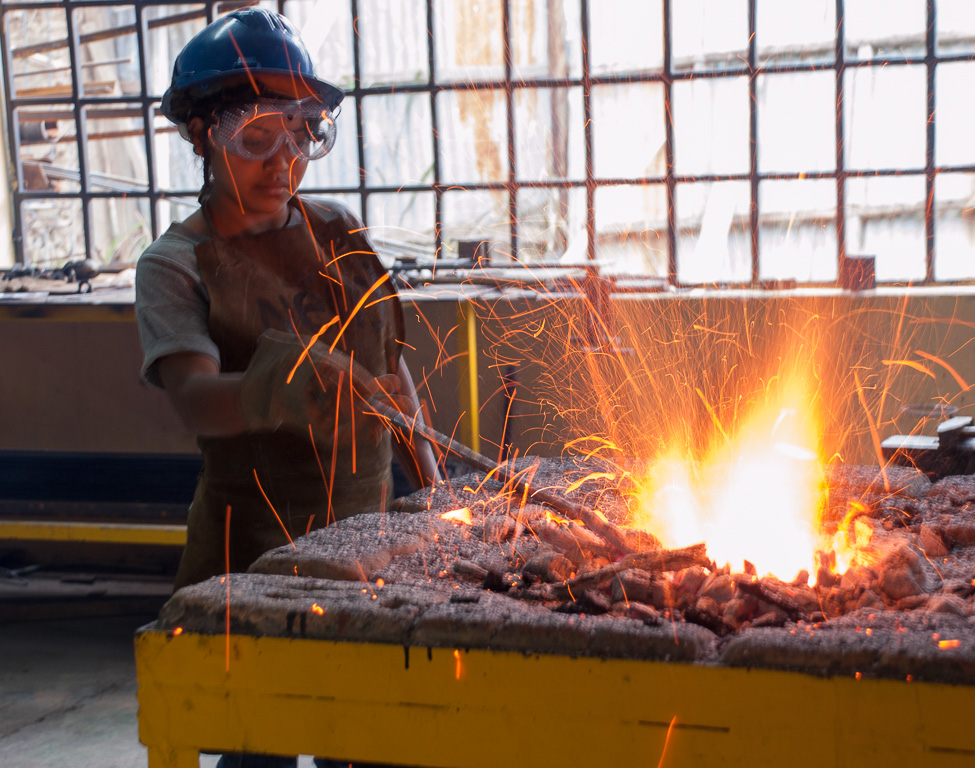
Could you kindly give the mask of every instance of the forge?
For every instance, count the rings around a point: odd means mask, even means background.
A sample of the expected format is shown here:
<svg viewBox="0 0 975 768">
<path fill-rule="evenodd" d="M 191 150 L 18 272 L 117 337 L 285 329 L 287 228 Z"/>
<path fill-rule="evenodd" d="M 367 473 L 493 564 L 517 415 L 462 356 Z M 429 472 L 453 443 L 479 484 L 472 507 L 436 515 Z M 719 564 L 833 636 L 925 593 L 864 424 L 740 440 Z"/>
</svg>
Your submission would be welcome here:
<svg viewBox="0 0 975 768">
<path fill-rule="evenodd" d="M 206 650 L 190 667 L 228 689 L 217 699 L 215 723 L 243 717 L 242 708 L 225 702 L 238 694 L 254 705 L 265 684 L 270 701 L 317 700 L 337 725 L 302 719 L 311 736 L 288 727 L 264 743 L 238 728 L 229 746 L 284 747 L 282 735 L 343 758 L 396 761 L 411 765 L 487 766 L 518 748 L 531 765 L 563 765 L 610 758 L 623 765 L 698 765 L 723 755 L 723 764 L 860 765 L 886 757 L 891 764 L 960 765 L 975 758 L 975 739 L 953 723 L 975 703 L 975 476 L 948 476 L 934 482 L 916 469 L 833 465 L 826 473 L 828 496 L 820 523 L 828 533 L 858 540 L 848 567 L 837 568 L 834 553 L 820 553 L 817 573 L 802 572 L 789 581 L 712 561 L 706 543 L 667 549 L 653 535 L 624 525 L 633 517 L 625 467 L 591 459 L 525 459 L 514 462 L 515 473 L 532 472 L 531 486 L 593 511 L 619 534 L 622 551 L 592 529 L 496 479 L 477 472 L 404 499 L 399 513 L 358 515 L 265 554 L 248 573 L 218 578 L 179 591 L 137 641 L 141 665 L 194 648 Z M 145 669 L 140 675 L 143 709 L 159 718 L 163 700 L 180 686 Z M 196 747 L 226 748 L 228 744 L 196 726 Z M 816 739 L 820 748 L 796 754 L 797 738 Z M 374 724 L 385 736 L 352 724 L 361 717 Z M 142 716 L 144 743 L 155 740 Z M 486 742 L 509 739 L 503 749 Z"/>
</svg>

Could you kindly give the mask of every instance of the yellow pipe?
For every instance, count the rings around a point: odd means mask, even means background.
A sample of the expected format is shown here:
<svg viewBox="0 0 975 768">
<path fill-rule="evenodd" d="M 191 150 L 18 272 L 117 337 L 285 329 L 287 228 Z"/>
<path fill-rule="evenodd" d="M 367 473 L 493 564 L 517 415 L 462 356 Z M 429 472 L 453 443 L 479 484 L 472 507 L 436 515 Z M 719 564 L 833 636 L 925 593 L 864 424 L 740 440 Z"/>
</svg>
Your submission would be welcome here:
<svg viewBox="0 0 975 768">
<path fill-rule="evenodd" d="M 0 521 L 0 540 L 36 540 L 168 545 L 183 546 L 186 542 L 186 527 L 177 525 L 133 524 L 77 522 Z"/>
<path fill-rule="evenodd" d="M 471 301 L 460 299 L 457 307 L 459 367 L 458 372 L 462 414 L 461 425 L 461 441 L 476 452 L 480 452 L 479 437 L 479 420 L 480 406 L 478 386 L 478 364 L 477 319 Z"/>
<path fill-rule="evenodd" d="M 149 626 L 136 635 L 140 738 L 149 750 L 149 768 L 195 767 L 197 751 L 250 751 L 277 754 L 311 754 L 337 759 L 447 768 L 490 768 L 511 764 L 547 768 L 606 765 L 675 768 L 781 766 L 793 768 L 860 768 L 873 765 L 943 768 L 974 764 L 975 732 L 968 721 L 975 704 L 975 686 L 816 676 L 787 672 L 612 659 L 262 637 L 160 632 Z"/>
</svg>

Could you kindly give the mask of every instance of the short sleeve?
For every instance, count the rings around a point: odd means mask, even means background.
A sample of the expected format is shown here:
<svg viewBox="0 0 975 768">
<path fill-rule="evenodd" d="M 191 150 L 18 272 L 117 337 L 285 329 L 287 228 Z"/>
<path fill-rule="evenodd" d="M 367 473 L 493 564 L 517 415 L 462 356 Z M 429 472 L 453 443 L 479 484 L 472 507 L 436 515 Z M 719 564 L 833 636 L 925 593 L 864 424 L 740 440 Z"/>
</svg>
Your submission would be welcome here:
<svg viewBox="0 0 975 768">
<path fill-rule="evenodd" d="M 142 376 L 148 383 L 161 388 L 162 383 L 157 370 L 158 361 L 167 355 L 184 352 L 201 354 L 210 357 L 220 364 L 220 352 L 208 332 L 209 298 L 197 271 L 194 249 L 196 244 L 191 237 L 175 232 L 172 228 L 146 249 L 138 261 L 135 285 L 135 311 L 143 355 Z"/>
</svg>

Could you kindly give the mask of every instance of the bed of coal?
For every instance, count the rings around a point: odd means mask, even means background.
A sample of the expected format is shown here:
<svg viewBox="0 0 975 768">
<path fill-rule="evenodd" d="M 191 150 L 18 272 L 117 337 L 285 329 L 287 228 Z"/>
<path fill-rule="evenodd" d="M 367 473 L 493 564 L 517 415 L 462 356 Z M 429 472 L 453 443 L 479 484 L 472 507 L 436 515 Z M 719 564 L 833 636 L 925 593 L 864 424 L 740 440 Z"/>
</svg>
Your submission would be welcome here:
<svg viewBox="0 0 975 768">
<path fill-rule="evenodd" d="M 583 509 L 596 510 L 617 535 L 617 544 L 551 506 L 534 503 L 531 493 L 475 473 L 401 499 L 398 512 L 362 514 L 313 532 L 263 556 L 248 573 L 216 578 L 178 591 L 161 611 L 157 629 L 393 644 L 417 648 L 440 647 L 651 660 L 975 685 L 975 475 L 945 477 L 935 482 L 913 469 L 834 465 L 827 470 L 828 499 L 822 526 L 857 525 L 871 533 L 853 566 L 838 575 L 825 555 L 816 574 L 801 573 L 791 583 L 758 574 L 746 564 L 741 573 L 709 561 L 705 544 L 665 550 L 653 536 L 623 527 L 628 511 L 619 468 L 579 459 L 518 460 L 513 469 L 533 474 L 531 488 L 545 488 Z"/>
</svg>

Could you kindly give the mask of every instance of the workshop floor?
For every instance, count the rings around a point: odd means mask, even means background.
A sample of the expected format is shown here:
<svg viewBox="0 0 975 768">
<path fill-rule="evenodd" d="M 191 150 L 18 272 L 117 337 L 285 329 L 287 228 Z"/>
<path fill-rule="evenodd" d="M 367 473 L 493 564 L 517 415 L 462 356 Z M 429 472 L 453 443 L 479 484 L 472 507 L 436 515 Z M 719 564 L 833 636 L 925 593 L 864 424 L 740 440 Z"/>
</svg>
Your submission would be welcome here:
<svg viewBox="0 0 975 768">
<path fill-rule="evenodd" d="M 148 755 L 138 739 L 136 680 L 132 638 L 136 629 L 156 618 L 149 606 L 160 605 L 171 587 L 144 583 L 139 591 L 130 582 L 127 591 L 139 597 L 109 605 L 103 598 L 119 588 L 104 579 L 85 585 L 91 595 L 97 591 L 103 600 L 53 600 L 51 589 L 35 576 L 14 587 L 9 579 L 0 579 L 0 767 L 5 768 L 146 768 Z M 200 768 L 214 768 L 217 756 L 201 756 Z M 65 589 L 83 586 L 59 583 L 62 599 Z M 301 758 L 300 767 L 312 766 L 311 758 Z M 24 600 L 34 594 L 38 600 Z"/>
</svg>

